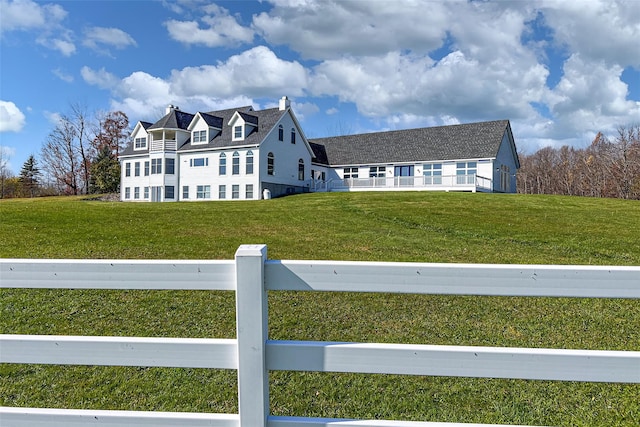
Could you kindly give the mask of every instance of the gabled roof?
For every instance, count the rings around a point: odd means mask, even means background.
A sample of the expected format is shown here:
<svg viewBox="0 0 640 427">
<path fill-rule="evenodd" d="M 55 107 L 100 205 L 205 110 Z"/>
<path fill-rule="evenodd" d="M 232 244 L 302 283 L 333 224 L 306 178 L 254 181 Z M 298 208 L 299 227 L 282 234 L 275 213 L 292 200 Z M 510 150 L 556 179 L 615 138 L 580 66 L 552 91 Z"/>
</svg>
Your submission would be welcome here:
<svg viewBox="0 0 640 427">
<path fill-rule="evenodd" d="M 212 115 L 213 114 L 198 112 L 200 113 L 196 113 L 206 122 L 208 126 L 216 128 L 221 129 L 223 125 L 223 118 L 221 117 L 216 116 Z"/>
<path fill-rule="evenodd" d="M 187 113 L 182 111 L 173 109 L 172 111 L 165 115 L 165 116 L 148 128 L 148 130 L 159 129 L 181 129 L 186 130 L 194 116 L 194 114 Z"/>
<path fill-rule="evenodd" d="M 510 128 L 508 120 L 485 122 L 413 129 L 333 137 L 310 140 L 315 157 L 314 162 L 330 165 L 347 165 L 392 163 L 483 158 L 496 158 L 504 134 Z"/>
<path fill-rule="evenodd" d="M 255 111 L 249 106 L 245 107 L 223 110 L 209 112 L 206 114 L 222 118 L 223 122 L 222 131 L 215 136 L 208 144 L 200 144 L 192 145 L 189 138 L 177 151 L 197 150 L 244 146 L 259 145 L 276 123 L 287 111 L 281 111 L 277 108 Z M 227 125 L 237 111 L 246 121 L 245 117 L 252 117 L 252 123 L 256 128 L 242 140 L 233 141 L 233 130 Z"/>
</svg>

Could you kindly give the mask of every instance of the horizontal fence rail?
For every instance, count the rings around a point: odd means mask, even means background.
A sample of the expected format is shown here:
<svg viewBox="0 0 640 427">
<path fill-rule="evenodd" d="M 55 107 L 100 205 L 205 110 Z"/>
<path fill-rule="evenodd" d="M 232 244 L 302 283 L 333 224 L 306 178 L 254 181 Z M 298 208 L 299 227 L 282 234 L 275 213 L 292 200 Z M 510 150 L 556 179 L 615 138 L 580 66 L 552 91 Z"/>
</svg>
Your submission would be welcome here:
<svg viewBox="0 0 640 427">
<path fill-rule="evenodd" d="M 0 407 L 0 426 L 54 426 L 174 426 L 269 427 L 352 426 L 391 427 L 450 426 L 459 424 L 444 423 L 370 420 L 353 420 L 271 416 L 269 410 L 269 370 L 368 373 L 631 383 L 640 383 L 640 351 L 571 350 L 404 344 L 280 341 L 268 340 L 267 291 L 312 291 L 504 296 L 603 298 L 640 298 L 640 267 L 444 264 L 319 261 L 283 261 L 267 260 L 265 245 L 243 245 L 237 250 L 235 261 L 26 260 L 20 259 L 0 259 L 0 288 L 199 290 L 236 291 L 237 339 L 0 335 L 0 363 L 16 363 L 234 369 L 238 372 L 238 414 L 211 414 Z"/>
</svg>

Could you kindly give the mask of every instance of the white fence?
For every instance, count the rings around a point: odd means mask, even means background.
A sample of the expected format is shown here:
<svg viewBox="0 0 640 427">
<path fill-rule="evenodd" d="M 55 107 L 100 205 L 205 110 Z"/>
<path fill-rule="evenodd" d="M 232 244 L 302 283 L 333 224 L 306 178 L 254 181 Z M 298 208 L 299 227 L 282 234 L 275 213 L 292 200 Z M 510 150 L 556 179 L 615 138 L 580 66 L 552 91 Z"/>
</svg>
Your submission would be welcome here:
<svg viewBox="0 0 640 427">
<path fill-rule="evenodd" d="M 400 190 L 404 191 L 417 190 L 450 191 L 493 191 L 491 179 L 474 174 L 464 175 L 426 176 L 404 176 L 386 177 L 354 178 L 340 179 L 329 181 L 327 187 L 329 191 L 371 191 Z M 315 188 L 319 186 L 314 183 L 311 187 Z"/>
<path fill-rule="evenodd" d="M 237 369 L 239 414 L 172 413 L 162 412 L 84 410 L 0 407 L 0 426 L 7 427 L 42 425 L 53 426 L 150 426 L 289 427 L 336 426 L 411 427 L 455 424 L 422 422 L 327 419 L 271 416 L 269 409 L 269 370 L 373 373 L 579 381 L 640 383 L 640 351 L 604 351 L 327 342 L 273 341 L 267 337 L 267 291 L 333 291 L 468 295 L 618 298 L 640 298 L 640 267 L 547 266 L 533 265 L 494 265 L 267 260 L 266 245 L 242 245 L 232 261 L 17 260 L 0 259 L 0 287 L 7 288 L 236 290 L 237 339 L 147 338 L 61 336 L 0 335 L 0 363 L 66 364 Z"/>
</svg>

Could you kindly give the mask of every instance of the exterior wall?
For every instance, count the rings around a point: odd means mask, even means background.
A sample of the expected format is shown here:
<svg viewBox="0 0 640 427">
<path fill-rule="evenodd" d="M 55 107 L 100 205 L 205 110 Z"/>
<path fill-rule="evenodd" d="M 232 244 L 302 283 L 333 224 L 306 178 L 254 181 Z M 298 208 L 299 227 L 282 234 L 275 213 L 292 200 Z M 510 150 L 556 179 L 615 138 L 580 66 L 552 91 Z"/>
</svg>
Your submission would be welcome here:
<svg viewBox="0 0 640 427">
<path fill-rule="evenodd" d="M 180 185 L 179 200 L 190 201 L 218 200 L 233 200 L 233 186 L 238 185 L 238 200 L 247 200 L 247 185 L 253 185 L 252 200 L 261 198 L 259 185 L 258 160 L 260 156 L 260 150 L 256 147 L 246 147 L 234 149 L 197 151 L 193 152 L 180 153 Z M 250 150 L 253 155 L 253 173 L 246 174 L 247 154 Z M 198 198 L 198 186 L 206 186 L 210 187 L 209 198 Z M 233 155 L 236 151 L 239 156 L 239 169 L 237 174 L 233 174 Z M 220 159 L 223 152 L 226 157 L 225 175 L 220 175 Z M 225 199 L 220 199 L 220 185 L 225 185 Z M 188 198 L 184 198 L 184 187 L 188 187 Z M 196 166 L 197 160 L 206 163 L 202 166 Z"/>
<path fill-rule="evenodd" d="M 120 201 L 144 201 L 145 187 L 149 188 L 149 176 L 144 176 L 144 165 L 145 161 L 148 161 L 148 156 L 141 156 L 137 157 L 131 157 L 121 160 L 121 172 Z M 136 162 L 139 166 L 139 175 L 136 177 Z M 129 166 L 130 175 L 126 176 L 127 163 Z"/>
<path fill-rule="evenodd" d="M 515 193 L 516 191 L 517 153 L 513 151 L 515 146 L 511 140 L 508 132 L 505 132 L 497 155 L 494 171 L 494 191 L 499 192 Z M 504 183 L 504 177 L 500 175 L 506 173 L 506 188 L 502 188 Z M 504 167 L 508 168 L 508 170 L 504 171 Z"/>
<path fill-rule="evenodd" d="M 259 160 L 259 176 L 263 189 L 268 189 L 273 197 L 294 193 L 310 191 L 310 172 L 313 168 L 311 164 L 311 153 L 304 139 L 304 135 L 290 114 L 285 114 L 269 133 L 261 145 Z M 273 175 L 268 174 L 268 153 L 274 153 L 274 170 Z M 301 181 L 298 175 L 300 158 L 304 163 L 304 175 Z M 278 140 L 278 127 L 281 123 L 284 130 L 283 142 Z M 291 143 L 291 128 L 295 128 L 296 138 L 295 144 Z"/>
</svg>

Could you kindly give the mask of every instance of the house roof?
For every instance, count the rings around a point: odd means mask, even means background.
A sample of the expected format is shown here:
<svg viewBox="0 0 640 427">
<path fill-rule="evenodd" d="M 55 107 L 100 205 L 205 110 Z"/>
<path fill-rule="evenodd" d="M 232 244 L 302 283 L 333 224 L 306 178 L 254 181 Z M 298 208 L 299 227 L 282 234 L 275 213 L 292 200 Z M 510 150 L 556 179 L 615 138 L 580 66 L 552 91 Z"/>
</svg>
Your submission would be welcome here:
<svg viewBox="0 0 640 427">
<path fill-rule="evenodd" d="M 179 110 L 173 109 L 161 119 L 149 127 L 148 130 L 159 129 L 186 129 L 191 121 L 194 117 L 194 114 L 184 112 Z"/>
<path fill-rule="evenodd" d="M 183 151 L 222 148 L 229 147 L 253 145 L 259 145 L 264 138 L 286 111 L 282 111 L 277 108 L 268 109 L 256 111 L 249 107 L 237 108 L 210 112 L 206 114 L 222 118 L 223 122 L 222 131 L 216 135 L 210 140 L 208 144 L 200 144 L 192 145 L 190 137 L 177 151 Z M 248 116 L 256 127 L 243 140 L 233 141 L 233 130 L 228 126 L 229 122 L 237 111 L 245 120 Z"/>
<path fill-rule="evenodd" d="M 223 118 L 213 115 L 209 113 L 204 113 L 200 112 L 199 114 L 202 119 L 206 122 L 208 126 L 220 129 L 223 125 Z"/>
<path fill-rule="evenodd" d="M 421 161 L 484 158 L 496 157 L 504 134 L 509 128 L 509 120 L 484 122 L 392 131 L 314 139 L 309 141 L 314 152 L 315 162 L 329 165 L 368 164 L 411 162 Z"/>
</svg>

